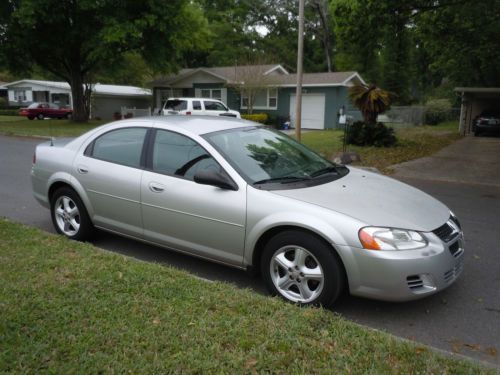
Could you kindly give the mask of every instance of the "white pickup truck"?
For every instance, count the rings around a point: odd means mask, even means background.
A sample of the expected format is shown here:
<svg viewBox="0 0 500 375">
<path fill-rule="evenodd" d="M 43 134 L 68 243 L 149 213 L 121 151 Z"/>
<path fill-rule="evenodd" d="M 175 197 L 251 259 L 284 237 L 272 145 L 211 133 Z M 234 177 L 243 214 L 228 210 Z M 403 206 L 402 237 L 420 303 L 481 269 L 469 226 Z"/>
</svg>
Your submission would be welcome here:
<svg viewBox="0 0 500 375">
<path fill-rule="evenodd" d="M 182 98 L 169 98 L 165 103 L 162 109 L 162 115 L 198 115 L 223 116 L 241 118 L 240 113 L 230 109 L 220 100 L 205 98 L 191 98 L 186 97 Z"/>
</svg>

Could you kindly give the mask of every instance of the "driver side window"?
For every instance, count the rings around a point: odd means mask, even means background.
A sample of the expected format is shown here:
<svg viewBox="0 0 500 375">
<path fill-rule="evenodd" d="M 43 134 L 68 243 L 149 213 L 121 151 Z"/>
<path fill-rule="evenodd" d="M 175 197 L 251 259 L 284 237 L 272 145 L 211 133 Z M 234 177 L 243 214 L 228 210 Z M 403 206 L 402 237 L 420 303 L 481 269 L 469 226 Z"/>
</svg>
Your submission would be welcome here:
<svg viewBox="0 0 500 375">
<path fill-rule="evenodd" d="M 220 165 L 196 142 L 188 137 L 174 132 L 163 130 L 157 130 L 153 145 L 152 164 L 153 171 L 160 173 L 193 180 L 194 175 L 201 170 L 212 169 L 218 171 L 222 171 Z"/>
</svg>

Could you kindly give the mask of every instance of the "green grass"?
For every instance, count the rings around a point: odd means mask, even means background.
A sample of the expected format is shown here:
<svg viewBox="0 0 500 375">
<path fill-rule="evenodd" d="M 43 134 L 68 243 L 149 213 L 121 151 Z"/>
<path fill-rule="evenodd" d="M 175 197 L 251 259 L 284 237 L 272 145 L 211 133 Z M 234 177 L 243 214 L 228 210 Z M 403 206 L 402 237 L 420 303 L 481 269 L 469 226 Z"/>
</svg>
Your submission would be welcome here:
<svg viewBox="0 0 500 375">
<path fill-rule="evenodd" d="M 492 372 L 473 363 L 442 357 L 422 346 L 396 340 L 387 334 L 363 328 L 323 309 L 302 308 L 221 282 L 210 283 L 173 268 L 140 261 L 98 249 L 89 244 L 78 243 L 31 228 L 0 219 L 0 373 L 218 373 L 274 373 L 291 374 L 314 373 L 346 373 L 463 374 Z"/>
<path fill-rule="evenodd" d="M 43 120 L 29 120 L 24 117 L 18 116 L 0 116 L 0 134 L 8 135 L 29 136 L 42 136 L 47 137 L 51 136 L 58 137 L 70 137 L 77 136 L 95 127 L 104 123 L 104 121 L 97 121 L 93 120 L 83 124 L 73 122 L 66 120 L 49 119 Z"/>
<path fill-rule="evenodd" d="M 433 126 L 424 126 L 405 128 L 396 128 L 395 131 L 399 142 L 396 146 L 387 148 L 369 147 L 363 147 L 348 145 L 346 150 L 358 152 L 361 158 L 361 162 L 356 164 L 364 166 L 375 167 L 386 173 L 391 173 L 389 166 L 422 157 L 431 155 L 460 138 L 458 131 L 458 124 L 455 122 L 448 122 Z M 330 159 L 336 154 L 342 151 L 343 130 L 326 130 L 320 131 L 307 132 L 302 134 L 302 142 Z"/>
<path fill-rule="evenodd" d="M 430 155 L 460 138 L 456 122 L 449 122 L 434 126 L 427 126 L 403 128 L 396 128 L 396 134 L 398 138 L 398 145 L 390 148 L 360 147 L 348 145 L 348 150 L 359 152 L 362 161 L 358 165 L 375 167 L 386 173 L 390 173 L 388 166 L 406 161 Z M 5 135 L 69 137 L 77 136 L 95 127 L 104 123 L 104 121 L 91 121 L 85 124 L 79 124 L 66 120 L 30 120 L 17 116 L 0 116 L 0 133 Z M 339 130 L 326 130 L 306 132 L 302 134 L 302 142 L 326 157 L 331 158 L 342 150 L 342 142 L 343 132 Z"/>
</svg>

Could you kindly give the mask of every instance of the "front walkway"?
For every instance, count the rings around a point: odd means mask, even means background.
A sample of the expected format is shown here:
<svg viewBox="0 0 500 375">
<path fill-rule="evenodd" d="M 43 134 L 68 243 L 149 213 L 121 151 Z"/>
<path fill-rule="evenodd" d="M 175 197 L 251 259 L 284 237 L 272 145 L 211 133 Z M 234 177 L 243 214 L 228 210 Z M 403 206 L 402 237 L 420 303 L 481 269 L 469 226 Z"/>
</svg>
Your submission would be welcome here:
<svg viewBox="0 0 500 375">
<path fill-rule="evenodd" d="M 394 172 L 394 177 L 401 177 L 465 183 L 491 185 L 500 187 L 500 137 L 478 137 L 468 136 L 430 156 L 406 162 L 393 166 Z"/>
</svg>

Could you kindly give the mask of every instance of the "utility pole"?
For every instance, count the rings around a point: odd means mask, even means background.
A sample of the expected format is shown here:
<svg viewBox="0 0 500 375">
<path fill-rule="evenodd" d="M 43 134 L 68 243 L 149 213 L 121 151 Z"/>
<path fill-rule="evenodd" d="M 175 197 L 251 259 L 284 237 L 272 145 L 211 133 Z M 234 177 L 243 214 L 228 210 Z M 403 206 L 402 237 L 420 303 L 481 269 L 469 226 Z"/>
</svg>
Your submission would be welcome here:
<svg viewBox="0 0 500 375">
<path fill-rule="evenodd" d="M 303 45 L 304 23 L 304 0 L 299 0 L 298 39 L 297 64 L 297 85 L 296 89 L 295 112 L 295 130 L 296 138 L 299 142 L 301 139 L 301 124 L 302 102 L 302 86 L 303 64 Z"/>
</svg>

